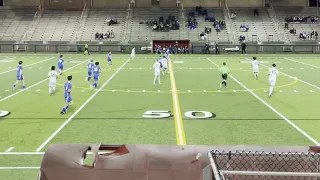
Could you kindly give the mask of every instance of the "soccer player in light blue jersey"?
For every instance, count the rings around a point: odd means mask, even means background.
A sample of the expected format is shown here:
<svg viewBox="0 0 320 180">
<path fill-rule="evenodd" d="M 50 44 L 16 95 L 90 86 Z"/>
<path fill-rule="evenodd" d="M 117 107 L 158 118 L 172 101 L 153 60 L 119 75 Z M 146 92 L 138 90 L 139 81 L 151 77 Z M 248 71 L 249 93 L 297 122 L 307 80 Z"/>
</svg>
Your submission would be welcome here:
<svg viewBox="0 0 320 180">
<path fill-rule="evenodd" d="M 67 79 L 68 80 L 64 85 L 64 91 L 65 105 L 62 110 L 60 114 L 62 115 L 66 113 L 67 110 L 70 106 L 72 102 L 71 94 L 72 86 L 71 82 L 72 78 L 72 76 L 68 76 Z"/>
<path fill-rule="evenodd" d="M 111 52 L 108 53 L 107 62 L 111 69 L 112 63 L 112 56 Z"/>
<path fill-rule="evenodd" d="M 93 70 L 94 66 L 93 60 L 91 60 L 88 64 L 87 66 L 88 70 L 88 78 L 87 76 L 86 80 L 89 84 L 92 77 Z"/>
<path fill-rule="evenodd" d="M 64 64 L 64 62 L 63 55 L 60 55 L 60 57 L 58 61 L 58 67 L 60 75 L 62 75 Z"/>
<path fill-rule="evenodd" d="M 170 53 L 169 49 L 167 49 L 164 55 L 167 60 L 168 58 Z"/>
<path fill-rule="evenodd" d="M 16 86 L 19 82 L 19 81 L 22 82 L 22 88 L 24 89 L 26 88 L 24 80 L 23 72 L 23 68 L 22 63 L 24 62 L 20 61 L 18 62 L 17 71 L 16 78 L 16 82 L 13 86 L 12 90 L 14 90 Z"/>
<path fill-rule="evenodd" d="M 99 65 L 99 62 L 95 62 L 95 65 L 93 69 L 93 73 L 94 83 L 92 85 L 93 88 L 97 89 L 99 77 L 101 72 L 101 69 Z"/>
</svg>

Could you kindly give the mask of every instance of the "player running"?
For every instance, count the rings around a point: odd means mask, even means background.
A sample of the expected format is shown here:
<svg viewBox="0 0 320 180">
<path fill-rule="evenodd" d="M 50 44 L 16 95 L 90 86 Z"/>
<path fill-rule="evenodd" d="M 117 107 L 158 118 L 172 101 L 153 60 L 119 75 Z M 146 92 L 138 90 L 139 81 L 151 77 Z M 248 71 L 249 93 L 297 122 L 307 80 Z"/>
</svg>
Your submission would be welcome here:
<svg viewBox="0 0 320 180">
<path fill-rule="evenodd" d="M 222 77 L 223 80 L 220 84 L 220 88 L 222 88 L 222 84 L 227 88 L 228 88 L 227 84 L 226 80 L 227 81 L 228 74 L 230 73 L 230 69 L 227 67 L 225 62 L 223 62 L 223 66 L 219 68 L 221 69 L 220 70 Z"/>
<path fill-rule="evenodd" d="M 58 74 L 55 70 L 55 66 L 53 66 L 52 65 L 51 70 L 48 74 L 49 80 L 49 94 L 52 95 L 54 94 L 56 88 L 56 84 L 58 76 Z"/>
<path fill-rule="evenodd" d="M 168 73 L 168 60 L 164 55 L 163 58 L 161 60 L 162 67 L 163 71 L 162 70 L 163 75 Z"/>
<path fill-rule="evenodd" d="M 169 49 L 167 49 L 164 55 L 164 57 L 168 59 L 169 57 L 170 52 Z"/>
<path fill-rule="evenodd" d="M 60 57 L 58 61 L 58 67 L 60 75 L 62 75 L 64 64 L 64 62 L 63 55 L 60 55 Z"/>
<path fill-rule="evenodd" d="M 279 71 L 276 68 L 276 64 L 272 64 L 272 66 L 269 70 L 269 80 L 270 88 L 268 98 L 270 98 L 272 94 L 273 89 L 276 83 L 277 76 L 279 75 Z"/>
<path fill-rule="evenodd" d="M 62 110 L 60 114 L 62 115 L 66 113 L 67 110 L 70 106 L 72 102 L 71 94 L 72 86 L 71 82 L 72 78 L 72 76 L 68 76 L 67 79 L 68 80 L 64 85 L 64 91 L 65 105 Z"/>
<path fill-rule="evenodd" d="M 12 90 L 14 90 L 16 86 L 19 82 L 19 81 L 22 82 L 22 88 L 24 89 L 26 88 L 24 80 L 23 72 L 23 68 L 22 63 L 24 62 L 20 61 L 18 62 L 17 71 L 17 76 L 16 80 L 17 79 L 13 86 Z"/>
<path fill-rule="evenodd" d="M 260 62 L 258 61 L 256 57 L 253 57 L 252 65 L 253 73 L 253 74 L 257 81 L 258 77 L 259 69 Z"/>
<path fill-rule="evenodd" d="M 133 47 L 132 50 L 130 57 L 130 58 L 132 61 L 135 57 L 135 53 L 136 55 L 135 51 L 135 47 Z"/>
<path fill-rule="evenodd" d="M 99 62 L 95 62 L 95 66 L 93 68 L 93 73 L 94 83 L 92 85 L 93 88 L 97 89 L 98 82 L 101 71 L 101 69 L 99 65 Z"/>
<path fill-rule="evenodd" d="M 88 70 L 88 77 L 84 80 L 87 81 L 89 84 L 92 77 L 93 70 L 94 66 L 93 60 L 92 60 L 90 61 L 89 62 L 87 66 Z"/>
<path fill-rule="evenodd" d="M 108 67 L 109 65 L 111 69 L 112 63 L 112 56 L 111 52 L 108 53 L 107 61 Z"/>
<path fill-rule="evenodd" d="M 160 76 L 161 66 L 158 60 L 155 60 L 155 62 L 153 66 L 154 70 L 154 75 L 155 75 L 153 83 L 156 84 L 156 80 L 158 79 L 158 84 L 161 84 L 160 80 Z"/>
</svg>

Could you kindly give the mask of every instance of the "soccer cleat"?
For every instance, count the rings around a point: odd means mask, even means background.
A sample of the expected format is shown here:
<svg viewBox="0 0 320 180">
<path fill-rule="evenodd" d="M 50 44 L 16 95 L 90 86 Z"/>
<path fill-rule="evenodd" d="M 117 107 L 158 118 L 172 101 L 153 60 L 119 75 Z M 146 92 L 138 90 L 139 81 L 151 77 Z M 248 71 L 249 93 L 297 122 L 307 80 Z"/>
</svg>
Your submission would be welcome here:
<svg viewBox="0 0 320 180">
<path fill-rule="evenodd" d="M 66 113 L 62 111 L 61 110 L 60 114 L 63 115 Z"/>
</svg>

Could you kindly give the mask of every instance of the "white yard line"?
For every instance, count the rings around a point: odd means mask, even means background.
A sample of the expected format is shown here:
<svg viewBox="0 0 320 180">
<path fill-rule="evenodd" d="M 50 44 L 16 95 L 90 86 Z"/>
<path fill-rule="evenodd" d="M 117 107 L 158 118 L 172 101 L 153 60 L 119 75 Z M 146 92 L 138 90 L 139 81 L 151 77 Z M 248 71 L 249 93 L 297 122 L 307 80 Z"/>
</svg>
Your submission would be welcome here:
<svg viewBox="0 0 320 180">
<path fill-rule="evenodd" d="M 27 67 L 37 64 L 48 61 L 53 59 L 54 57 L 40 61 L 30 64 L 29 64 L 25 66 L 23 66 L 24 68 Z M 0 75 L 4 74 L 9 72 L 16 71 L 16 69 L 12 69 L 4 72 L 1 72 Z"/>
<path fill-rule="evenodd" d="M 76 115 L 94 98 L 111 80 L 116 76 L 119 72 L 130 60 L 131 59 L 128 59 L 111 77 L 97 90 L 94 94 L 75 111 L 60 127 L 50 136 L 36 149 L 36 152 L 38 152 L 42 150 L 59 132 L 70 122 L 71 122 Z M 88 61 L 83 61 L 86 62 Z"/>
<path fill-rule="evenodd" d="M 9 152 L 13 150 L 14 148 L 15 147 L 11 147 L 9 148 L 4 152 Z"/>
<path fill-rule="evenodd" d="M 275 109 L 273 107 L 263 100 L 252 91 L 249 89 L 239 81 L 231 75 L 228 75 L 236 82 L 251 94 L 263 104 L 266 106 L 276 114 L 284 120 L 308 139 L 315 144 L 319 146 L 320 144 L 319 142 L 318 142 L 304 131 L 287 118 L 278 111 Z M 219 67 L 218 65 L 208 58 L 206 59 L 216 66 Z"/>
<path fill-rule="evenodd" d="M 36 83 L 32 85 L 28 86 L 27 87 L 25 90 L 21 90 L 14 93 L 1 99 L 0 98 L 0 102 L 1 102 L 14 96 L 29 89 L 42 83 L 48 80 L 48 78 L 45 79 Z M 63 72 L 65 72 L 74 68 L 82 64 L 87 63 L 87 60 L 84 60 L 86 61 L 84 61 L 69 68 L 68 68 Z M 88 60 L 93 59 L 91 58 L 89 59 Z"/>
<path fill-rule="evenodd" d="M 289 61 L 290 61 L 298 63 L 312 67 L 316 68 L 320 68 L 319 66 L 317 66 L 310 64 L 299 61 L 294 60 L 289 58 L 283 58 Z"/>
</svg>

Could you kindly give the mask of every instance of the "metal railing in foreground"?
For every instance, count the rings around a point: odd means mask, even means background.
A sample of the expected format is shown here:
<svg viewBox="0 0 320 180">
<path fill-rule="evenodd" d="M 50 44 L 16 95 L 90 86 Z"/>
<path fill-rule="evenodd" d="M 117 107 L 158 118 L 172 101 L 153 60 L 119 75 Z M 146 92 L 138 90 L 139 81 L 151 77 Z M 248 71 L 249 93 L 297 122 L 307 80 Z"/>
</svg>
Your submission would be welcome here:
<svg viewBox="0 0 320 180">
<path fill-rule="evenodd" d="M 293 180 L 301 179 L 310 180 L 320 180 L 320 154 L 310 153 L 312 152 L 298 153 L 289 153 L 267 152 L 250 152 L 240 151 L 230 152 L 209 151 L 208 155 L 212 169 L 215 180 L 238 180 L 259 179 L 274 180 L 278 179 Z"/>
</svg>

